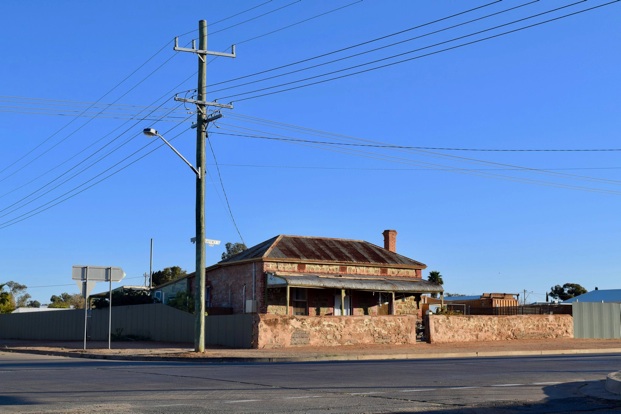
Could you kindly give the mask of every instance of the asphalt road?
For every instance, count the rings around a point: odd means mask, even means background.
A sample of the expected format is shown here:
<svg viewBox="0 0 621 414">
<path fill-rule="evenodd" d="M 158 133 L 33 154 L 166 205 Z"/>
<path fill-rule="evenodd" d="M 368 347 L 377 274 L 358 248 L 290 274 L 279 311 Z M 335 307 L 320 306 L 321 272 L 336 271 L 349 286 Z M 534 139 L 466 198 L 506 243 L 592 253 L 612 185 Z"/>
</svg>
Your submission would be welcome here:
<svg viewBox="0 0 621 414">
<path fill-rule="evenodd" d="M 602 381 L 608 373 L 621 369 L 621 355 L 607 355 L 417 360 L 393 361 L 247 364 L 212 364 L 184 362 L 140 362 L 75 359 L 0 352 L 0 413 L 82 413 L 86 412 L 131 413 L 179 413 L 208 412 L 255 413 L 259 412 L 298 413 L 392 413 L 396 412 L 487 413 L 520 413 L 613 412 L 621 409 L 621 400 L 594 398 L 588 390 L 604 391 Z"/>
</svg>

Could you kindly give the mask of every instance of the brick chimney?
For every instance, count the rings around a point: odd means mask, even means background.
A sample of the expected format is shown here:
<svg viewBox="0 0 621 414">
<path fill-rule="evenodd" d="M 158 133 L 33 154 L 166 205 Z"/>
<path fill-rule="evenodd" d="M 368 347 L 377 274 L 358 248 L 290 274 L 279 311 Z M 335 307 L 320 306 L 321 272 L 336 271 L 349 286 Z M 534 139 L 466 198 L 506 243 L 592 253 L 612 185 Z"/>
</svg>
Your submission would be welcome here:
<svg viewBox="0 0 621 414">
<path fill-rule="evenodd" d="M 384 247 L 385 249 L 396 253 L 396 243 L 397 231 L 395 230 L 386 230 L 382 233 L 384 237 Z"/>
</svg>

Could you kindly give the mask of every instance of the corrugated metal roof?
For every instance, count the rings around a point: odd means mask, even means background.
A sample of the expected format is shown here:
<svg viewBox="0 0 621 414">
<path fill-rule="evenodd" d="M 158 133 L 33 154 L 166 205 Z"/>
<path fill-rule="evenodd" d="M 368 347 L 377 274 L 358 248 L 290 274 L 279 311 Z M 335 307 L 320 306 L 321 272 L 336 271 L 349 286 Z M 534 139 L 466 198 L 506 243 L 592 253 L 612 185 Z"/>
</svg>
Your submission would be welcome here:
<svg viewBox="0 0 621 414">
<path fill-rule="evenodd" d="M 279 235 L 263 242 L 219 263 L 221 264 L 256 259 L 283 259 L 295 261 L 306 261 L 330 263 L 356 263 L 402 266 L 422 269 L 427 268 L 425 264 L 406 257 L 365 241 L 319 237 Z"/>
<path fill-rule="evenodd" d="M 621 289 L 610 289 L 608 290 L 595 290 L 564 301 L 563 303 L 584 302 L 594 302 L 617 303 L 621 303 Z"/>
<path fill-rule="evenodd" d="M 336 275 L 290 274 L 277 273 L 279 274 L 268 274 L 268 287 L 278 287 L 288 285 L 294 287 L 321 288 L 346 289 L 382 292 L 434 293 L 444 292 L 442 286 L 430 282 L 422 279 L 400 278 L 388 278 L 366 277 L 362 276 L 354 277 L 344 277 Z"/>
<path fill-rule="evenodd" d="M 481 295 L 478 295 L 474 296 L 452 296 L 444 297 L 444 301 L 447 302 L 471 301 L 481 299 Z"/>
</svg>

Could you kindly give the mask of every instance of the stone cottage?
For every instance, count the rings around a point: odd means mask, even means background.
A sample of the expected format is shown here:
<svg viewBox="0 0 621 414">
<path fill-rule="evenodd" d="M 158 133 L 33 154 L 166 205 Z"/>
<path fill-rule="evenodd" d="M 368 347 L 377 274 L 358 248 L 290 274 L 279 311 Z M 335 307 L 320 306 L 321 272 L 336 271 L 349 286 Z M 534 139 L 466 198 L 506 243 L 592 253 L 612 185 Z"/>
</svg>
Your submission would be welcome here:
<svg viewBox="0 0 621 414">
<path fill-rule="evenodd" d="M 254 313 L 280 315 L 315 316 L 349 316 L 416 315 L 422 293 L 442 293 L 442 287 L 422 279 L 422 270 L 426 268 L 425 264 L 396 253 L 396 230 L 385 230 L 383 248 L 366 241 L 334 238 L 280 235 L 267 240 L 210 267 L 206 271 L 209 306 L 231 308 L 233 313 Z"/>
</svg>

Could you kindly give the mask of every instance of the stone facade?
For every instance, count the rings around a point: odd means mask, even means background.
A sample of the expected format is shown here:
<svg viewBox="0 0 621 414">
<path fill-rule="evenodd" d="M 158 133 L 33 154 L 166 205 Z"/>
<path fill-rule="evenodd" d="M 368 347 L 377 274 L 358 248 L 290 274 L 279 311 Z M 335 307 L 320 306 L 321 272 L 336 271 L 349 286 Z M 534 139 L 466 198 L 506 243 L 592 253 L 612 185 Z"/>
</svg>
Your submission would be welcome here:
<svg viewBox="0 0 621 414">
<path fill-rule="evenodd" d="M 349 316 L 345 317 L 333 316 L 317 317 L 287 316 L 268 314 L 257 315 L 259 320 L 257 328 L 257 345 L 258 349 L 303 346 L 331 346 L 377 344 L 416 344 L 416 334 L 415 330 L 417 318 L 411 315 L 403 316 Z"/>
<path fill-rule="evenodd" d="M 476 341 L 492 341 L 530 339 L 568 338 L 573 338 L 573 319 L 571 315 L 526 315 L 504 316 L 452 315 L 429 315 L 429 341 L 433 343 L 467 342 Z"/>
<path fill-rule="evenodd" d="M 264 271 L 269 272 L 305 273 L 322 274 L 337 274 L 358 275 L 399 277 L 422 278 L 422 269 L 403 269 L 388 267 L 367 266 L 359 265 L 355 266 L 349 265 L 334 265 L 309 263 L 265 262 L 264 265 Z"/>
</svg>

